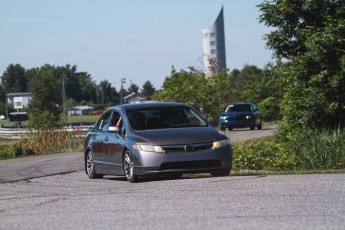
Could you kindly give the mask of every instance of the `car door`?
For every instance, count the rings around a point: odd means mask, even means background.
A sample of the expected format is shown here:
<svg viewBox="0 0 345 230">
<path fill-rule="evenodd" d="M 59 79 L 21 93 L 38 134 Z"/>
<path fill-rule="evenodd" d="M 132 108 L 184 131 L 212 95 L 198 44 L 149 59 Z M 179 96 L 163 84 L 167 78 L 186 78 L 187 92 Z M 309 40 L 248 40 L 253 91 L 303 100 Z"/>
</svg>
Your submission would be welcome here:
<svg viewBox="0 0 345 230">
<path fill-rule="evenodd" d="M 123 172 L 122 161 L 122 157 L 123 147 L 125 143 L 126 139 L 126 131 L 125 126 L 120 114 L 116 111 L 114 111 L 113 116 L 111 120 L 110 126 L 116 126 L 120 129 L 117 133 L 109 132 L 109 130 L 106 134 L 104 145 L 104 151 L 106 156 L 105 156 L 107 160 L 107 169 L 111 171 L 112 174 L 122 174 Z"/>
<path fill-rule="evenodd" d="M 96 124 L 93 131 L 91 135 L 92 141 L 91 147 L 94 155 L 94 161 L 95 165 L 99 170 L 103 170 L 105 163 L 106 165 L 106 160 L 104 156 L 104 143 L 106 138 L 106 134 L 110 121 L 111 115 L 111 111 L 108 111 L 102 115 Z"/>
</svg>

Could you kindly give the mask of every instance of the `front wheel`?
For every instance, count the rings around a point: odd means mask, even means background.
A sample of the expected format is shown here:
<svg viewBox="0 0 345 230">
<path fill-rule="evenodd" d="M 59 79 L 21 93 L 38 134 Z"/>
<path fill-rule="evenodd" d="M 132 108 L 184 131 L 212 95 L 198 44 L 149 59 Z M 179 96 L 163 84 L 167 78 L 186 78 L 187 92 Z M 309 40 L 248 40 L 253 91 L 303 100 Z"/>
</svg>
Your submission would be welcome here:
<svg viewBox="0 0 345 230">
<path fill-rule="evenodd" d="M 134 172 L 134 165 L 133 160 L 131 154 L 131 152 L 127 149 L 126 149 L 124 154 L 123 161 L 123 167 L 124 173 L 126 177 L 126 178 L 129 182 L 133 183 L 138 181 L 138 177 Z"/>
<path fill-rule="evenodd" d="M 225 169 L 227 170 L 222 170 L 211 172 L 211 175 L 214 177 L 219 177 L 228 176 L 230 173 L 230 169 Z"/>
</svg>

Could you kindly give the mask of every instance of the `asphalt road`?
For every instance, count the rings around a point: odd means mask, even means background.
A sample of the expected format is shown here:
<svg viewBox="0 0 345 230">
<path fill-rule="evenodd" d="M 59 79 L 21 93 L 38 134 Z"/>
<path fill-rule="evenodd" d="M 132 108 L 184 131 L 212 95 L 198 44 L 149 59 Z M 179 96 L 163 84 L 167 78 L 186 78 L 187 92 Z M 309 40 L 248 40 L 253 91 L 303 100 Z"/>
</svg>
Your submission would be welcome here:
<svg viewBox="0 0 345 230">
<path fill-rule="evenodd" d="M 0 229 L 125 229 L 209 229 L 345 229 L 345 174 L 337 174 L 289 175 L 255 176 L 233 176 L 214 178 L 204 173 L 196 178 L 186 174 L 182 179 L 175 180 L 167 179 L 148 179 L 140 183 L 128 183 L 124 177 L 109 177 L 92 180 L 88 179 L 83 169 L 82 153 L 70 153 L 56 154 L 12 160 L 0 161 Z M 262 131 L 245 131 L 239 130 L 241 134 L 259 133 Z"/>
<path fill-rule="evenodd" d="M 89 180 L 83 171 L 79 171 L 66 174 L 57 175 L 0 184 L 0 229 L 100 229 L 142 229 L 146 230 L 163 229 L 194 229 L 198 230 L 211 229 L 345 229 L 345 174 L 299 175 L 259 176 L 231 176 L 219 178 L 205 177 L 193 178 L 189 176 L 176 180 L 149 180 L 139 183 L 132 184 L 125 181 L 123 177 L 110 177 L 106 179 Z"/>
</svg>

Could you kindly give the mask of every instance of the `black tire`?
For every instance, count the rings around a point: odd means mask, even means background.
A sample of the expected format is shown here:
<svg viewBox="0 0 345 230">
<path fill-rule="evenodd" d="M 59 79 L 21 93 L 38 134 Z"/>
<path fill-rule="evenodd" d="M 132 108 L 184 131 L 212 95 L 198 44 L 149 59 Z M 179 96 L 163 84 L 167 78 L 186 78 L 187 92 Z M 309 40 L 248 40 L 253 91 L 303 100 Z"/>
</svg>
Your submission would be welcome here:
<svg viewBox="0 0 345 230">
<path fill-rule="evenodd" d="M 132 155 L 131 153 L 127 148 L 124 153 L 123 160 L 123 167 L 124 173 L 126 177 L 126 178 L 129 182 L 133 183 L 138 181 L 138 177 L 134 172 L 134 165 Z"/>
<path fill-rule="evenodd" d="M 259 125 L 257 127 L 258 130 L 261 130 L 262 128 L 262 120 L 261 120 Z"/>
<path fill-rule="evenodd" d="M 225 131 L 225 128 L 223 127 L 220 128 L 221 131 Z"/>
<path fill-rule="evenodd" d="M 230 169 L 226 169 L 228 170 L 222 170 L 211 172 L 211 175 L 214 177 L 221 177 L 228 176 L 230 173 Z"/>
<path fill-rule="evenodd" d="M 90 179 L 103 178 L 103 175 L 97 174 L 95 171 L 93 160 L 93 155 L 92 151 L 89 151 L 86 153 L 85 168 L 86 173 Z"/>
<path fill-rule="evenodd" d="M 233 131 L 233 127 L 231 126 L 228 127 L 229 131 Z"/>
</svg>

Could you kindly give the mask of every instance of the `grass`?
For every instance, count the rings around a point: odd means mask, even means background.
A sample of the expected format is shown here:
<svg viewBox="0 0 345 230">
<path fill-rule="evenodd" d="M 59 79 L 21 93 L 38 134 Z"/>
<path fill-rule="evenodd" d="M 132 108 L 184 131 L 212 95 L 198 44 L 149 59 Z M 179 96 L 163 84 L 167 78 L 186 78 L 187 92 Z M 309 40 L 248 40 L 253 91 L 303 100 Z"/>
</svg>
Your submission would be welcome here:
<svg viewBox="0 0 345 230">
<path fill-rule="evenodd" d="M 100 116 L 101 115 L 82 115 L 80 116 L 68 116 L 67 118 L 67 122 L 96 122 Z"/>
</svg>

